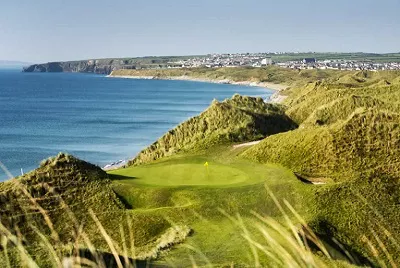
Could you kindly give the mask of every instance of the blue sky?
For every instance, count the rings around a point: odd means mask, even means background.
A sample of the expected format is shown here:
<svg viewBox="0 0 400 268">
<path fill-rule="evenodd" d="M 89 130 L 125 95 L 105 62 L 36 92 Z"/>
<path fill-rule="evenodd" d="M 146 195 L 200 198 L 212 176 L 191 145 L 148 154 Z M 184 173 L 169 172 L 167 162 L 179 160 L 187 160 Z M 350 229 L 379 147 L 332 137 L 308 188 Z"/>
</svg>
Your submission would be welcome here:
<svg viewBox="0 0 400 268">
<path fill-rule="evenodd" d="M 36 62 L 112 57 L 123 57 L 153 55 L 186 55 L 229 52 L 306 51 L 329 51 L 400 52 L 400 0 L 337 0 L 333 1 L 319 0 L 198 0 L 105 0 L 4 0 L 0 5 L 0 59 Z"/>
</svg>

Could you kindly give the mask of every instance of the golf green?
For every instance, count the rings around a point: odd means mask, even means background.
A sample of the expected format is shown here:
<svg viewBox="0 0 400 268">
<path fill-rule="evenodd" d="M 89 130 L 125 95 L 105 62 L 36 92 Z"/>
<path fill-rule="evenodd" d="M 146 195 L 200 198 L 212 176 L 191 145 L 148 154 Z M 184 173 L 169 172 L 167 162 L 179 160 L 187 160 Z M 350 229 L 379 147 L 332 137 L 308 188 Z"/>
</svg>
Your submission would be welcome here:
<svg viewBox="0 0 400 268">
<path fill-rule="evenodd" d="M 211 186 L 226 185 L 242 183 L 249 179 L 248 175 L 244 172 L 236 168 L 211 162 L 207 165 L 190 163 L 186 164 L 153 165 L 137 167 L 132 167 L 109 172 L 110 174 L 118 177 L 123 180 L 131 180 L 131 183 L 146 185 L 163 186 L 203 186 L 207 185 Z"/>
</svg>

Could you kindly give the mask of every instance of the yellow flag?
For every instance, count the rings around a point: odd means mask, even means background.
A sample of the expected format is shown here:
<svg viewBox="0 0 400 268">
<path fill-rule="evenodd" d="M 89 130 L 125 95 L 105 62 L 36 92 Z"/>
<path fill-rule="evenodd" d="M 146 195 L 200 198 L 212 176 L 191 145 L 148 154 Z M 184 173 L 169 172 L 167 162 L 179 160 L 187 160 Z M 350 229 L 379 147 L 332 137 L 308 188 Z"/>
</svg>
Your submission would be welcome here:
<svg viewBox="0 0 400 268">
<path fill-rule="evenodd" d="M 205 162 L 204 166 L 208 167 L 209 163 L 208 165 L 208 162 Z"/>
</svg>

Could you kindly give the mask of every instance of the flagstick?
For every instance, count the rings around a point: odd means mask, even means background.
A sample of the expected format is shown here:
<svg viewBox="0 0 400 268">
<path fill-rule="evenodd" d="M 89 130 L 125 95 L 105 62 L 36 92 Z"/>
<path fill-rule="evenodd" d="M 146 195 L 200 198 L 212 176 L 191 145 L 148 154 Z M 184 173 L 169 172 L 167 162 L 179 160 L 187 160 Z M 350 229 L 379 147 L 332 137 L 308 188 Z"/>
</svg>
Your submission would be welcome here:
<svg viewBox="0 0 400 268">
<path fill-rule="evenodd" d="M 207 180 L 209 180 L 209 165 L 207 161 L 206 161 L 204 165 L 206 167 L 207 171 Z"/>
</svg>

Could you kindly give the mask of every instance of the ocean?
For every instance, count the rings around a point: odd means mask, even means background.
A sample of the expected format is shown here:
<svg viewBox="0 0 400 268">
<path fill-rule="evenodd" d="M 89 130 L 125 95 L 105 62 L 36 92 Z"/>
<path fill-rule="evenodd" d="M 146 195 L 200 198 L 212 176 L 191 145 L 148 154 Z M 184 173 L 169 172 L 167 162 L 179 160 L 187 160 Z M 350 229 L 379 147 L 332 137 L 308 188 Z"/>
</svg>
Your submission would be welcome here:
<svg viewBox="0 0 400 268">
<path fill-rule="evenodd" d="M 156 140 L 166 132 L 187 119 L 198 114 L 208 106 L 214 98 L 221 100 L 229 98 L 235 93 L 253 96 L 260 96 L 266 99 L 274 92 L 263 88 L 187 81 L 155 80 L 142 80 L 115 78 L 108 78 L 100 75 L 75 73 L 23 73 L 19 70 L 0 70 L 0 160 L 14 176 L 19 175 L 22 171 L 27 172 L 37 167 L 42 160 L 61 152 L 66 152 L 102 167 L 115 161 L 131 159 L 141 150 Z M 0 169 L 0 181 L 7 178 L 4 172 Z"/>
</svg>

